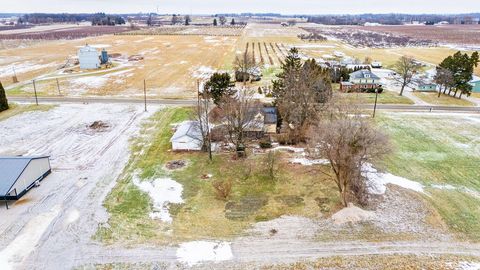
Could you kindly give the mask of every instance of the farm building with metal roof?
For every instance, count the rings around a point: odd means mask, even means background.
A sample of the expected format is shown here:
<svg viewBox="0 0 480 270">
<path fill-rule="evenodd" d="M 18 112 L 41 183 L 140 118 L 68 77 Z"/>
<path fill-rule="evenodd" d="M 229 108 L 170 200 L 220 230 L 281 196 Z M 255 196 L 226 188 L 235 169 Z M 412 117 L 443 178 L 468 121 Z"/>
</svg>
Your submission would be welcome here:
<svg viewBox="0 0 480 270">
<path fill-rule="evenodd" d="M 0 199 L 6 202 L 10 200 L 18 200 L 24 195 L 33 187 L 45 178 L 51 171 L 49 156 L 31 157 L 16 156 L 10 157 L 0 157 Z M 8 204 L 6 204 L 6 205 L 8 209 Z"/>
</svg>

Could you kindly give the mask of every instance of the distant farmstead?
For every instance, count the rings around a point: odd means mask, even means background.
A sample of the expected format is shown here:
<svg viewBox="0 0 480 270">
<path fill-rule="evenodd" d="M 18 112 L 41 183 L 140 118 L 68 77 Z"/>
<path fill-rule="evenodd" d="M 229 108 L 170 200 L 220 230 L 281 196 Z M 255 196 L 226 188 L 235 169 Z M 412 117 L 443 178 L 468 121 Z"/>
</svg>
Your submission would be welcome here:
<svg viewBox="0 0 480 270">
<path fill-rule="evenodd" d="M 34 157 L 20 157 L 0 157 L 0 199 L 6 202 L 10 200 L 17 200 L 27 193 L 30 189 L 36 185 L 52 172 L 48 156 Z M 7 208 L 8 204 L 6 204 Z"/>
<path fill-rule="evenodd" d="M 170 141 L 172 145 L 172 150 L 177 151 L 201 151 L 203 144 L 203 139 L 202 135 L 198 121 L 188 121 L 180 124 L 177 128 L 175 132 Z"/>
<path fill-rule="evenodd" d="M 78 57 L 81 70 L 82 69 L 95 69 L 100 68 L 101 64 L 101 63 L 98 51 L 93 47 L 86 45 L 78 50 Z"/>
<path fill-rule="evenodd" d="M 380 78 L 367 69 L 362 69 L 349 74 L 349 80 L 345 82 L 340 82 L 340 90 L 345 92 L 356 91 L 360 91 L 369 89 L 373 89 L 381 87 L 380 82 Z"/>
</svg>

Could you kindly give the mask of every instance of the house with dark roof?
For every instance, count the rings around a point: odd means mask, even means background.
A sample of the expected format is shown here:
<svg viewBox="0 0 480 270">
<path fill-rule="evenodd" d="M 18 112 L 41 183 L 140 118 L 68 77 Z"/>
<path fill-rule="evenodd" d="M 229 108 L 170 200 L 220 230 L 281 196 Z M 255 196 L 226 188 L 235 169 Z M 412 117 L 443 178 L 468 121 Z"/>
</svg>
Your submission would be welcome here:
<svg viewBox="0 0 480 270">
<path fill-rule="evenodd" d="M 349 81 L 340 82 L 340 90 L 345 92 L 364 91 L 367 89 L 373 89 L 381 87 L 380 78 L 373 73 L 367 69 L 362 69 L 349 74 Z"/>
<path fill-rule="evenodd" d="M 39 184 L 45 177 L 51 173 L 51 168 L 48 156 L 32 157 L 15 156 L 11 157 L 7 156 L 8 157 L 0 157 L 0 200 L 4 200 L 8 209 L 7 201 L 20 199 L 23 196 L 33 187 Z"/>
<path fill-rule="evenodd" d="M 169 141 L 172 143 L 172 150 L 177 151 L 201 151 L 203 144 L 203 137 L 201 132 L 200 125 L 198 121 L 186 121 L 177 126 L 176 130 L 174 134 Z"/>
</svg>

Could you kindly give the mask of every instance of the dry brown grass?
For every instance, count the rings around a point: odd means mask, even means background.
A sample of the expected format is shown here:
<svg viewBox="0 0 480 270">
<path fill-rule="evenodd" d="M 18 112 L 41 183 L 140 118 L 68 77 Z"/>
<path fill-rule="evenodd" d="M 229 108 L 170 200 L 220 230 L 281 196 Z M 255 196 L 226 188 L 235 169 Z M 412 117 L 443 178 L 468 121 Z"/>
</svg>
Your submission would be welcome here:
<svg viewBox="0 0 480 270">
<path fill-rule="evenodd" d="M 5 61 L 0 62 L 0 66 L 4 67 L 15 63 L 20 64 L 28 61 L 41 65 L 54 63 L 50 66 L 24 72 L 17 71 L 18 79 L 23 82 L 28 81 L 38 76 L 54 72 L 61 65 L 66 62 L 67 57 L 76 55 L 77 47 L 86 44 L 105 44 L 111 46 L 107 48 L 110 53 L 119 53 L 127 57 L 133 55 L 143 55 L 145 59 L 137 62 L 130 62 L 124 67 L 130 71 L 109 77 L 106 83 L 100 87 L 88 86 L 81 94 L 108 95 L 122 95 L 133 96 L 142 94 L 143 86 L 143 80 L 147 79 L 148 95 L 165 98 L 178 98 L 193 97 L 196 91 L 196 79 L 192 74 L 202 66 L 214 69 L 222 69 L 227 60 L 233 59 L 235 45 L 237 38 L 233 37 L 174 36 L 115 36 L 111 35 L 72 41 L 61 41 L 43 42 L 24 48 L 9 49 L 0 51 L 0 58 L 4 57 Z M 40 93 L 56 95 L 56 82 L 52 81 L 49 86 L 39 89 Z M 62 79 L 65 91 L 80 92 L 67 84 L 70 79 Z M 7 87 L 11 83 L 11 76 L 0 76 L 0 80 L 4 81 Z"/>
</svg>

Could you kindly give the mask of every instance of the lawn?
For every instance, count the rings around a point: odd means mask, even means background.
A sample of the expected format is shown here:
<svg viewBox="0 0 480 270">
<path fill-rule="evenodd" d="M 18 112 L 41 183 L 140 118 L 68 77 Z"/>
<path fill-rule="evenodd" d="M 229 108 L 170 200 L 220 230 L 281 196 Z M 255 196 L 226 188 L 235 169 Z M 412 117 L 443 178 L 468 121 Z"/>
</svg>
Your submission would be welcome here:
<svg viewBox="0 0 480 270">
<path fill-rule="evenodd" d="M 350 102 L 364 104 L 374 104 L 375 100 L 375 93 L 344 93 L 339 91 L 339 84 L 335 83 L 332 86 L 334 91 L 339 93 L 340 97 L 345 99 Z M 378 94 L 378 98 L 377 103 L 380 104 L 408 104 L 406 105 L 414 104 L 414 102 L 408 98 L 404 96 L 399 96 L 398 93 L 391 91 L 385 90 L 380 94 Z"/>
<path fill-rule="evenodd" d="M 413 92 L 414 95 L 426 102 L 433 105 L 459 106 L 472 106 L 476 105 L 469 101 L 462 99 L 455 98 L 451 96 L 443 94 L 439 97 L 438 98 L 438 93 L 432 92 Z"/>
<path fill-rule="evenodd" d="M 141 133 L 143 137 L 132 141 L 131 148 L 133 155 L 117 184 L 107 197 L 104 204 L 110 214 L 108 225 L 100 227 L 95 237 L 107 244 L 118 242 L 129 244 L 151 243 L 158 244 L 166 244 L 197 239 L 223 238 L 228 239 L 240 234 L 252 224 L 258 221 L 270 220 L 285 214 L 292 214 L 310 217 L 317 216 L 320 211 L 328 212 L 338 207 L 340 203 L 332 181 L 314 172 L 311 167 L 290 164 L 281 157 L 288 153 L 277 153 L 275 168 L 279 169 L 272 180 L 264 166 L 268 154 L 249 154 L 248 159 L 236 160 L 233 153 L 217 153 L 210 163 L 205 153 L 171 153 L 169 140 L 172 134 L 170 124 L 188 119 L 190 110 L 183 108 L 171 108 L 157 112 L 145 125 Z M 169 177 L 183 185 L 183 204 L 170 205 L 170 210 L 173 220 L 172 224 L 150 219 L 149 214 L 152 210 L 152 203 L 148 195 L 142 192 L 132 183 L 132 178 L 136 175 L 145 181 L 163 177 Z M 228 202 L 218 199 L 212 185 L 213 181 L 232 181 L 233 185 L 232 192 Z M 187 167 L 174 171 L 167 171 L 163 166 L 169 160 L 188 160 Z M 203 179 L 206 174 L 211 174 L 212 178 Z"/>
<path fill-rule="evenodd" d="M 50 109 L 54 107 L 53 105 L 34 105 L 36 104 L 23 105 L 11 103 L 9 105 L 10 108 L 6 111 L 0 112 L 0 121 L 2 121 L 10 117 L 26 112 L 39 110 L 40 111 L 45 111 Z"/>
<path fill-rule="evenodd" d="M 392 138 L 394 149 L 394 153 L 379 165 L 391 173 L 400 176 L 425 184 L 429 195 L 425 197 L 430 201 L 453 231 L 461 233 L 459 237 L 465 237 L 480 242 L 480 196 L 476 196 L 480 193 L 480 145 L 478 135 L 480 131 L 480 117 L 476 115 L 435 114 L 401 113 L 389 113 L 381 115 L 378 119 L 378 123 Z M 432 185 L 445 185 L 443 189 L 433 187 Z M 451 185 L 456 189 L 449 189 L 446 185 Z"/>
</svg>

